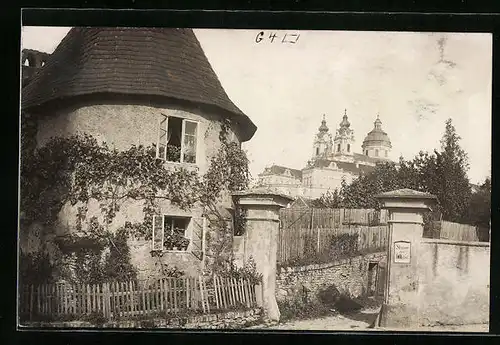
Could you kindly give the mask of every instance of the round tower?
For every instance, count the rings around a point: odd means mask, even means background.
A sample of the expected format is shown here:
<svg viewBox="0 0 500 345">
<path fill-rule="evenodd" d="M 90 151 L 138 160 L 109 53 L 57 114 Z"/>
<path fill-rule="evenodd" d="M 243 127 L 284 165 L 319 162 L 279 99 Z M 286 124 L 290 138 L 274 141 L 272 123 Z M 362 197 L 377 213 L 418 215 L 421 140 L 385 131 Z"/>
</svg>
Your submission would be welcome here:
<svg viewBox="0 0 500 345">
<path fill-rule="evenodd" d="M 326 124 L 325 114 L 323 115 L 323 119 L 314 140 L 313 149 L 313 158 L 325 157 L 331 152 L 332 142 L 332 137 Z"/>
<path fill-rule="evenodd" d="M 370 157 L 377 158 L 388 158 L 390 151 L 392 147 L 391 142 L 387 133 L 382 130 L 382 123 L 379 118 L 377 114 L 377 118 L 374 123 L 374 129 L 368 133 L 363 142 L 362 146 L 363 154 Z"/>
<path fill-rule="evenodd" d="M 345 108 L 343 119 L 338 130 L 337 130 L 334 142 L 333 150 L 334 156 L 353 156 L 354 131 L 350 127 L 350 123 L 347 116 Z"/>
</svg>

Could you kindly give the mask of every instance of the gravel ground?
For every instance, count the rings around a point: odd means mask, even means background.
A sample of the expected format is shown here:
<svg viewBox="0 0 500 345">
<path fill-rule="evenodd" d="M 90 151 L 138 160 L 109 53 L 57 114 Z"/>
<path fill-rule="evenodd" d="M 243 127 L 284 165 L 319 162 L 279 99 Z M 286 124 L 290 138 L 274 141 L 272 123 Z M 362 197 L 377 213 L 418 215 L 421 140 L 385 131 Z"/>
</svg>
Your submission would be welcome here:
<svg viewBox="0 0 500 345">
<path fill-rule="evenodd" d="M 274 325 L 262 326 L 255 326 L 251 328 L 257 329 L 290 330 L 355 330 L 367 329 L 376 318 L 379 308 L 374 309 L 365 309 L 355 314 L 347 316 L 338 314 L 330 316 L 315 319 L 297 320 L 290 321 Z"/>
<path fill-rule="evenodd" d="M 489 328 L 488 324 L 472 325 L 443 326 L 429 327 L 423 327 L 411 330 L 376 328 L 370 328 L 370 326 L 375 320 L 380 308 L 373 308 L 369 309 L 364 309 L 357 313 L 349 315 L 344 315 L 338 314 L 321 318 L 302 320 L 295 320 L 273 325 L 262 325 L 250 327 L 253 329 L 286 330 L 334 331 L 406 331 L 429 332 L 488 332 Z"/>
</svg>

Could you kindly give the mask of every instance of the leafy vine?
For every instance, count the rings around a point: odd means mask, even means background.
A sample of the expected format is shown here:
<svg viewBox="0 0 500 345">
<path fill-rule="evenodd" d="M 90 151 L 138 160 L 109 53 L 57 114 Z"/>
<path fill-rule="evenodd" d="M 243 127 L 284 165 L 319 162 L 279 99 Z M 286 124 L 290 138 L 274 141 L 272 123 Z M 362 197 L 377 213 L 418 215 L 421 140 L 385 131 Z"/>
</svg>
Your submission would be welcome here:
<svg viewBox="0 0 500 345">
<path fill-rule="evenodd" d="M 82 280 L 99 280 L 103 275 L 102 267 L 107 267 L 106 275 L 114 277 L 112 271 L 121 273 L 121 278 L 134 274 L 131 266 L 116 268 L 117 262 L 129 262 L 125 238 L 130 235 L 151 239 L 153 215 L 158 213 L 158 200 L 165 198 L 185 211 L 197 204 L 204 207 L 204 215 L 210 220 L 211 234 L 207 238 L 209 245 L 207 254 L 221 259 L 212 261 L 213 266 L 229 267 L 232 260 L 232 242 L 233 230 L 225 218 L 216 209 L 225 193 L 246 189 L 249 181 L 248 159 L 238 143 L 232 142 L 228 139 L 230 120 L 225 120 L 221 122 L 219 137 L 221 145 L 218 151 L 211 159 L 207 172 L 201 177 L 195 169 L 168 166 L 156 157 L 156 147 L 134 146 L 125 151 L 110 149 L 106 143 L 99 144 L 96 139 L 88 135 L 65 138 L 53 138 L 42 148 L 23 151 L 21 170 L 21 206 L 25 223 L 39 222 L 48 228 L 55 227 L 58 215 L 63 205 L 68 202 L 73 206 L 77 206 L 76 231 L 82 233 L 78 238 L 72 235 L 67 238 L 65 244 L 59 243 L 62 248 L 81 247 L 77 256 L 78 268 L 94 267 L 92 277 L 82 271 L 78 274 Z M 108 230 L 123 202 L 129 199 L 143 201 L 144 221 L 134 223 L 126 222 L 114 235 Z M 90 219 L 88 230 L 82 230 L 90 199 L 98 200 L 104 224 L 99 224 L 97 218 Z M 242 212 L 235 212 L 235 223 L 242 229 L 244 216 Z M 101 264 L 104 249 L 108 250 L 108 260 L 114 257 L 114 264 Z M 92 244 L 88 247 L 82 246 L 82 238 Z M 211 267 L 212 271 L 218 271 L 221 267 Z"/>
</svg>

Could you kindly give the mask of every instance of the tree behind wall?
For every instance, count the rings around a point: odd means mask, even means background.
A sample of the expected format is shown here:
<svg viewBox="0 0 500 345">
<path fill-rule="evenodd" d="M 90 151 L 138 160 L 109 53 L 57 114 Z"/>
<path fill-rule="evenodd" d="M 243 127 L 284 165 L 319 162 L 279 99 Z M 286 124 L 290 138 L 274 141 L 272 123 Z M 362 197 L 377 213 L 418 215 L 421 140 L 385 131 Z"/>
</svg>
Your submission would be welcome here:
<svg viewBox="0 0 500 345">
<path fill-rule="evenodd" d="M 480 227 L 489 229 L 490 225 L 491 213 L 491 181 L 488 177 L 480 187 L 479 190 L 471 195 L 471 198 L 468 209 L 468 218 L 471 222 L 473 224 Z"/>
<path fill-rule="evenodd" d="M 413 160 L 407 161 L 400 157 L 398 168 L 393 162 L 378 163 L 373 171 L 365 175 L 360 176 L 348 185 L 343 181 L 340 191 L 327 194 L 314 202 L 317 207 L 373 208 L 378 209 L 380 205 L 374 196 L 380 193 L 402 188 L 408 188 L 437 195 L 438 200 L 437 211 L 442 213 L 444 220 L 459 222 L 471 222 L 469 209 L 471 194 L 471 189 L 467 175 L 468 167 L 467 153 L 459 145 L 460 137 L 456 132 L 451 119 L 448 119 L 445 124 L 445 131 L 441 141 L 441 148 L 431 153 L 421 151 Z M 480 202 L 476 201 L 478 208 Z"/>
<path fill-rule="evenodd" d="M 428 180 L 426 184 L 429 192 L 437 196 L 439 203 L 439 208 L 443 215 L 443 219 L 456 222 L 462 222 L 467 221 L 468 208 L 472 192 L 467 174 L 469 167 L 467 153 L 459 146 L 460 137 L 456 132 L 451 119 L 446 120 L 445 132 L 441 140 L 441 151 L 434 154 L 430 159 L 424 172 Z"/>
</svg>

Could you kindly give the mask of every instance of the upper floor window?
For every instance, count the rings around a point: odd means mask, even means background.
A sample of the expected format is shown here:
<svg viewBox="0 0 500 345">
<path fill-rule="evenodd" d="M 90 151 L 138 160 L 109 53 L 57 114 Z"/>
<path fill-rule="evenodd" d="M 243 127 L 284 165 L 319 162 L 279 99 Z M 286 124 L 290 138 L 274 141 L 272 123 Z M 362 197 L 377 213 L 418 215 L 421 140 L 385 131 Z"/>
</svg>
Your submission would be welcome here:
<svg viewBox="0 0 500 345">
<path fill-rule="evenodd" d="M 341 145 L 339 143 L 337 146 L 337 152 L 340 152 Z"/>
<path fill-rule="evenodd" d="M 159 129 L 157 151 L 157 157 L 166 161 L 175 162 L 196 163 L 197 131 L 197 122 L 192 121 L 176 117 L 168 116 L 163 114 L 160 120 Z"/>
<path fill-rule="evenodd" d="M 350 152 L 350 144 L 347 144 L 347 152 Z"/>
<path fill-rule="evenodd" d="M 319 147 L 317 147 L 316 150 L 316 155 L 319 155 Z"/>
<path fill-rule="evenodd" d="M 379 152 L 378 149 L 375 149 L 375 156 L 378 157 L 379 156 Z"/>
</svg>

